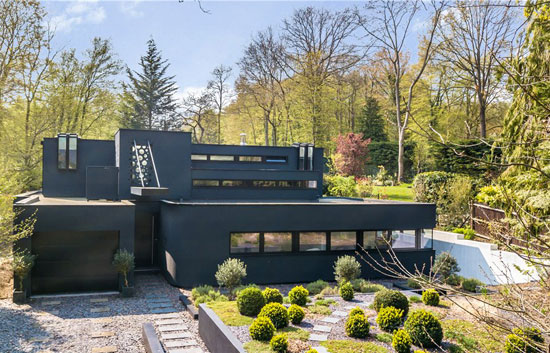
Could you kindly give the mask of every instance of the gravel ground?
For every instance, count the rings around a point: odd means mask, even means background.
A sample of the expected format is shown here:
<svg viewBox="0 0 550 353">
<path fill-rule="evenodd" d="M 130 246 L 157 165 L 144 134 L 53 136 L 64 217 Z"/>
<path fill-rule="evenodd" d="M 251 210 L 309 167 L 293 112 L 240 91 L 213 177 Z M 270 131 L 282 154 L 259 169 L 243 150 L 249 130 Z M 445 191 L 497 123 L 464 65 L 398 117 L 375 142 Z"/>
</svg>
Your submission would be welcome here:
<svg viewBox="0 0 550 353">
<path fill-rule="evenodd" d="M 145 297 L 146 293 L 154 293 L 164 297 L 169 297 L 174 306 L 180 313 L 181 318 L 203 350 L 208 352 L 198 334 L 198 322 L 190 318 L 178 300 L 180 290 L 171 286 L 160 276 L 150 275 L 136 275 L 136 295 L 131 298 L 121 298 L 117 295 L 101 295 L 70 297 L 53 297 L 33 299 L 26 305 L 17 305 L 8 300 L 0 300 L 0 352 L 90 352 L 95 347 L 116 346 L 119 352 L 143 352 L 144 348 L 141 341 L 141 327 L 144 322 L 153 322 L 158 315 L 152 314 Z M 115 333 L 109 337 L 92 338 L 92 333 L 105 331 Z M 109 312 L 92 313 L 91 309 L 109 307 Z M 108 302 L 92 303 L 90 299 L 100 299 L 105 297 Z M 144 284 L 152 281 L 160 283 L 153 288 Z M 58 305 L 48 305 L 48 302 L 59 301 Z"/>
</svg>

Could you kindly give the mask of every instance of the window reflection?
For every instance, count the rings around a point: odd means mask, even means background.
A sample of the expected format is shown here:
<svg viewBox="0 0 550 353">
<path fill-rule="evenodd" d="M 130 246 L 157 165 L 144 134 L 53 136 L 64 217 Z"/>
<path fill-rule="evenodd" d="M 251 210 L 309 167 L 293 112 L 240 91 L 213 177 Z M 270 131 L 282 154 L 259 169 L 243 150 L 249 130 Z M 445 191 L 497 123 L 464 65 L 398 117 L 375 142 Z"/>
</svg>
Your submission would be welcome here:
<svg viewBox="0 0 550 353">
<path fill-rule="evenodd" d="M 260 233 L 231 233 L 231 253 L 259 253 L 259 243 Z"/>
<path fill-rule="evenodd" d="M 288 232 L 278 232 L 276 233 L 264 233 L 264 252 L 288 252 L 292 251 L 292 233 Z"/>
<path fill-rule="evenodd" d="M 300 242 L 299 251 L 326 251 L 326 232 L 301 232 L 299 235 L 299 244 Z"/>
<path fill-rule="evenodd" d="M 331 250 L 356 250 L 356 231 L 342 231 L 340 232 L 330 232 L 330 246 Z"/>
</svg>

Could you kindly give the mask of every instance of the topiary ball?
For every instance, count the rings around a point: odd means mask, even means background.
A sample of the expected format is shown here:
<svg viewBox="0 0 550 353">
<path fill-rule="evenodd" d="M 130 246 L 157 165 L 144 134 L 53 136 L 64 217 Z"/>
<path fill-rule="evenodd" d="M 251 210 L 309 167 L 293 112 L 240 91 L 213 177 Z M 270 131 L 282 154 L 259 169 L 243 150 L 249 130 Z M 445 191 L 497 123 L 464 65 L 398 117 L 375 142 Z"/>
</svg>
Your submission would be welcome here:
<svg viewBox="0 0 550 353">
<path fill-rule="evenodd" d="M 281 334 L 273 337 L 270 342 L 270 347 L 274 352 L 281 353 L 286 353 L 288 349 L 288 340 L 286 335 L 285 334 Z"/>
<path fill-rule="evenodd" d="M 364 310 L 359 307 L 352 308 L 348 315 L 348 317 L 350 317 L 356 315 L 360 315 L 365 316 L 365 314 Z"/>
<path fill-rule="evenodd" d="M 348 282 L 347 282 L 340 286 L 339 293 L 343 300 L 348 301 L 349 301 L 353 300 L 354 296 L 354 292 L 352 284 Z"/>
<path fill-rule="evenodd" d="M 307 351 L 305 352 L 307 353 L 317 353 L 319 352 L 315 349 L 311 348 Z"/>
<path fill-rule="evenodd" d="M 309 292 L 302 286 L 295 286 L 289 293 L 289 299 L 291 304 L 295 304 L 300 306 L 304 306 L 307 302 L 307 298 L 309 294 Z"/>
<path fill-rule="evenodd" d="M 254 340 L 263 341 L 269 341 L 273 336 L 275 332 L 275 327 L 269 318 L 265 317 L 257 317 L 253 322 L 249 328 L 250 337 Z"/>
<path fill-rule="evenodd" d="M 248 316 L 253 316 L 257 315 L 265 304 L 265 299 L 260 289 L 252 287 L 249 287 L 239 292 L 237 299 L 237 304 L 240 314 Z"/>
<path fill-rule="evenodd" d="M 398 353 L 410 353 L 412 342 L 410 335 L 404 330 L 401 329 L 396 331 L 393 335 L 392 342 L 392 346 L 395 350 Z"/>
<path fill-rule="evenodd" d="M 269 303 L 263 307 L 257 317 L 266 317 L 270 319 L 274 326 L 278 329 L 288 326 L 289 320 L 289 316 L 286 308 L 282 304 L 278 303 Z"/>
<path fill-rule="evenodd" d="M 443 337 L 443 332 L 440 321 L 430 312 L 420 309 L 422 310 L 416 310 L 405 320 L 404 328 L 409 334 L 414 344 L 423 347 L 434 347 L 439 346 Z"/>
<path fill-rule="evenodd" d="M 374 309 L 378 312 L 382 307 L 387 307 L 391 306 L 401 310 L 403 310 L 403 317 L 407 316 L 409 309 L 409 304 L 408 300 L 406 296 L 400 292 L 395 290 L 384 290 L 376 293 L 373 304 Z"/>
<path fill-rule="evenodd" d="M 264 297 L 266 303 L 272 303 L 274 302 L 283 304 L 283 296 L 278 289 L 266 287 L 263 292 Z"/>
<path fill-rule="evenodd" d="M 305 311 L 299 306 L 295 304 L 293 304 L 289 307 L 288 312 L 288 314 L 291 321 L 294 325 L 297 325 L 301 323 L 305 316 Z"/>
<path fill-rule="evenodd" d="M 542 335 L 540 330 L 530 327 L 522 328 L 517 328 L 513 330 L 513 334 L 507 335 L 505 343 L 505 347 L 504 349 L 506 353 L 535 353 L 541 351 L 540 343 L 544 343 L 544 339 Z"/>
<path fill-rule="evenodd" d="M 426 289 L 422 294 L 422 300 L 424 304 L 431 306 L 438 306 L 440 301 L 440 298 L 438 292 L 434 289 Z"/>
<path fill-rule="evenodd" d="M 345 330 L 346 334 L 350 337 L 357 338 L 364 338 L 368 336 L 369 332 L 370 326 L 366 317 L 360 314 L 356 314 L 356 315 L 349 317 L 345 325 Z"/>
<path fill-rule="evenodd" d="M 384 307 L 379 310 L 376 320 L 377 324 L 382 330 L 390 333 L 397 329 L 402 324 L 403 320 L 403 310 L 392 307 Z"/>
</svg>

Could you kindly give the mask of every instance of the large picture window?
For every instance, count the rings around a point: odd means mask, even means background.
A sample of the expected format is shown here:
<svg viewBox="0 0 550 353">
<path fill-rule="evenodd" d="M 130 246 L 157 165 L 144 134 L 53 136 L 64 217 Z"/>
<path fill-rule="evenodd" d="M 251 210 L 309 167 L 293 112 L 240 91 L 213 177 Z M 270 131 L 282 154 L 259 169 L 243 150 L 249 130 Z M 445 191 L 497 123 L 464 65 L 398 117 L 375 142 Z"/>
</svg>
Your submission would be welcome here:
<svg viewBox="0 0 550 353">
<path fill-rule="evenodd" d="M 326 244 L 326 232 L 300 232 L 299 235 L 299 251 L 324 251 L 327 249 Z"/>
<path fill-rule="evenodd" d="M 292 232 L 279 232 L 271 233 L 265 232 L 267 233 L 263 233 L 264 239 L 264 252 L 288 252 L 292 251 Z"/>
<path fill-rule="evenodd" d="M 231 233 L 231 253 L 259 253 L 260 247 L 260 233 Z"/>
<path fill-rule="evenodd" d="M 416 248 L 416 230 L 393 230 L 391 233 L 392 247 L 396 249 L 401 249 Z"/>
<path fill-rule="evenodd" d="M 337 232 L 330 232 L 330 250 L 355 250 L 357 241 L 356 236 L 356 231 L 341 231 Z"/>
<path fill-rule="evenodd" d="M 389 240 L 387 235 L 388 233 L 387 231 L 377 230 L 372 230 L 368 231 L 363 231 L 363 249 L 380 249 L 387 248 Z"/>
</svg>

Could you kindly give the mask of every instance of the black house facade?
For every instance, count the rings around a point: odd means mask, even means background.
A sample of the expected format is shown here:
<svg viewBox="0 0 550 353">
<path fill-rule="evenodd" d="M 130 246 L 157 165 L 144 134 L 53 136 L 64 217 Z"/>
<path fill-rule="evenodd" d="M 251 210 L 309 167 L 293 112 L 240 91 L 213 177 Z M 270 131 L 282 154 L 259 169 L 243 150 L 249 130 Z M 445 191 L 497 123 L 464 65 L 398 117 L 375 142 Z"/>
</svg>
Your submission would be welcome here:
<svg viewBox="0 0 550 353">
<path fill-rule="evenodd" d="M 333 262 L 343 254 L 354 255 L 363 248 L 374 258 L 381 258 L 389 242 L 402 263 L 409 269 L 429 268 L 434 252 L 431 247 L 431 230 L 435 225 L 435 208 L 434 204 L 322 197 L 324 161 L 322 149 L 309 144 L 296 144 L 290 147 L 281 147 L 193 144 L 189 133 L 133 130 L 118 130 L 113 141 L 79 139 L 77 135 L 65 134 L 43 140 L 43 187 L 41 191 L 18 195 L 13 206 L 22 211 L 20 217 L 35 216 L 36 222 L 33 235 L 17 244 L 38 256 L 31 274 L 25 281 L 26 290 L 33 294 L 112 290 L 120 289 L 121 281 L 111 263 L 118 248 L 135 253 L 136 269 L 160 269 L 170 283 L 176 286 L 189 287 L 201 284 L 215 284 L 216 266 L 231 256 L 247 263 L 247 282 L 261 284 L 302 282 L 333 279 Z M 362 261 L 364 278 L 377 278 L 381 275 Z"/>
</svg>

